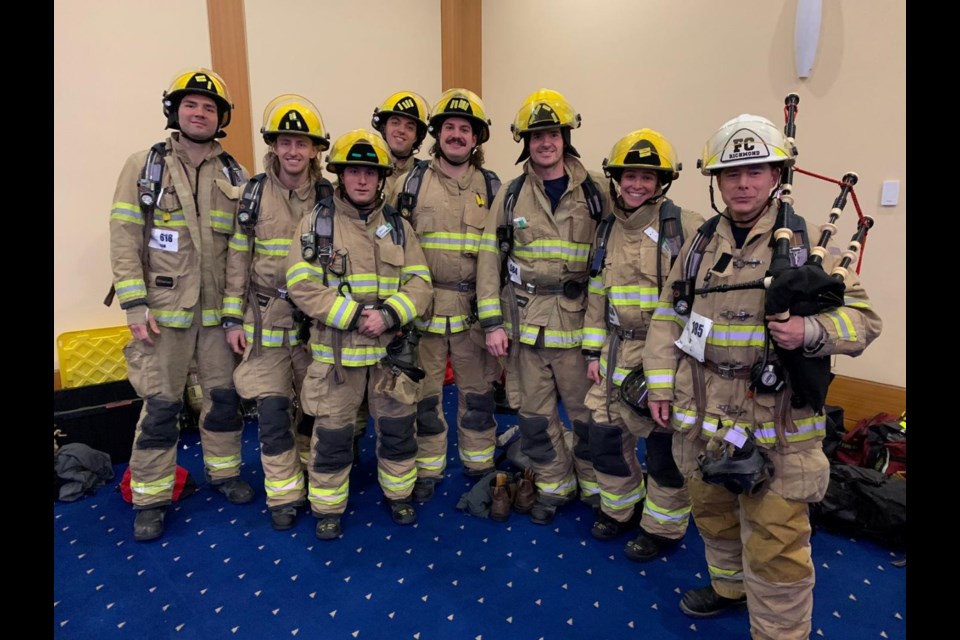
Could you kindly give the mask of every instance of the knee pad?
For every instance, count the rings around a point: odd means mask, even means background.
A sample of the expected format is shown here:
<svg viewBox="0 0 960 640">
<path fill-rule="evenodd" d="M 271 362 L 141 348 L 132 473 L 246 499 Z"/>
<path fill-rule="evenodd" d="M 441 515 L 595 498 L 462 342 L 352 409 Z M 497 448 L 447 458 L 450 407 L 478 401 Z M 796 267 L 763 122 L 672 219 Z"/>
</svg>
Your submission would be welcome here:
<svg viewBox="0 0 960 640">
<path fill-rule="evenodd" d="M 141 425 L 141 433 L 135 444 L 137 449 L 168 449 L 176 445 L 179 434 L 177 423 L 178 417 L 183 405 L 183 401 L 170 401 L 157 398 L 146 399 L 147 413 Z"/>
<path fill-rule="evenodd" d="M 532 418 L 521 415 L 518 420 L 518 424 L 521 435 L 521 452 L 537 464 L 547 464 L 557 459 L 557 454 L 551 442 L 548 432 L 548 419 L 543 417 Z"/>
<path fill-rule="evenodd" d="M 397 461 L 408 460 L 416 456 L 418 448 L 415 436 L 414 423 L 417 415 L 412 415 L 396 418 L 379 418 L 379 428 L 380 434 L 378 450 L 378 457 L 386 460 Z"/>
<path fill-rule="evenodd" d="M 493 390 L 486 394 L 469 393 L 465 395 L 467 409 L 462 420 L 462 425 L 464 429 L 481 432 L 488 430 L 497 426 L 493 415 L 496 407 Z"/>
<path fill-rule="evenodd" d="M 646 456 L 648 472 L 658 485 L 666 488 L 681 489 L 684 485 L 684 479 L 677 466 L 672 454 L 672 444 L 673 434 L 654 431 L 646 439 Z"/>
<path fill-rule="evenodd" d="M 580 420 L 573 420 L 573 430 L 576 436 L 576 442 L 573 453 L 576 458 L 589 461 L 592 459 L 592 451 L 590 447 L 591 438 L 590 433 L 590 425 Z"/>
<path fill-rule="evenodd" d="M 242 430 L 243 424 L 239 413 L 240 401 L 235 389 L 229 388 L 211 389 L 210 394 L 212 406 L 205 419 L 203 427 L 207 430 L 213 432 L 234 432 Z"/>
<path fill-rule="evenodd" d="M 622 433 L 619 428 L 607 424 L 591 423 L 589 428 L 590 434 L 590 448 L 594 468 L 597 472 L 616 477 L 630 477 L 630 470 L 624 458 L 624 453 L 622 443 Z M 629 455 L 635 455 L 632 451 Z"/>
<path fill-rule="evenodd" d="M 420 400 L 417 404 L 416 422 L 417 424 L 416 433 L 422 436 L 437 435 L 445 432 L 445 426 L 438 413 L 439 396 L 435 395 Z"/>
<path fill-rule="evenodd" d="M 341 470 L 353 464 L 353 435 L 354 427 L 352 423 L 338 428 L 330 429 L 316 428 L 317 439 L 315 453 L 314 470 L 321 473 L 333 473 Z"/>
<path fill-rule="evenodd" d="M 294 447 L 294 437 L 290 428 L 291 422 L 289 409 L 290 403 L 288 398 L 280 396 L 272 396 L 263 399 L 258 403 L 259 425 L 259 437 L 261 445 L 261 451 L 264 455 L 275 456 L 290 450 Z"/>
</svg>

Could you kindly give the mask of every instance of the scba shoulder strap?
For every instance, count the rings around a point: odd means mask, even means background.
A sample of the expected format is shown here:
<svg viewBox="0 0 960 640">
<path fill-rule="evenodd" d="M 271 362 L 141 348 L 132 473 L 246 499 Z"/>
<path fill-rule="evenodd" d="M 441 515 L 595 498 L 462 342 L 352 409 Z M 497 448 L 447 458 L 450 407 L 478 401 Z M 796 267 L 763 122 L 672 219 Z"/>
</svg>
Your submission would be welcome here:
<svg viewBox="0 0 960 640">
<path fill-rule="evenodd" d="M 301 235 L 301 254 L 304 259 L 310 262 L 318 261 L 324 272 L 324 279 L 326 279 L 326 270 L 332 261 L 335 206 L 332 195 L 317 201 L 311 214 L 312 220 L 309 231 Z M 395 245 L 405 246 L 405 235 L 402 217 L 398 210 L 389 205 L 385 205 L 383 210 L 390 226 L 390 234 Z"/>
<path fill-rule="evenodd" d="M 404 181 L 403 189 L 398 197 L 398 205 L 400 213 L 409 219 L 412 212 L 417 206 L 418 196 L 426 171 L 429 167 L 429 161 L 418 159 Z M 487 194 L 486 206 L 489 209 L 502 184 L 497 174 L 491 170 L 479 168 L 484 177 Z"/>
<path fill-rule="evenodd" d="M 599 222 L 604 217 L 603 200 L 599 190 L 591 177 L 588 175 L 581 185 L 592 220 Z M 526 179 L 526 173 L 519 176 L 509 184 L 504 204 L 505 220 L 506 225 L 513 226 L 513 212 L 517 199 Z"/>
<path fill-rule="evenodd" d="M 700 226 L 691 244 L 689 252 L 683 264 L 682 279 L 673 283 L 674 310 L 681 315 L 688 315 L 692 309 L 694 298 L 693 292 L 695 288 L 696 281 L 706 249 L 715 234 L 718 225 L 722 216 L 715 215 Z M 794 233 L 794 238 L 800 238 L 801 242 L 798 246 L 802 247 L 805 252 L 809 251 L 806 221 L 799 215 L 793 214 L 789 219 L 789 227 Z"/>
<path fill-rule="evenodd" d="M 263 187 L 267 177 L 266 173 L 261 173 L 250 178 L 245 187 L 241 196 L 237 214 L 237 222 L 249 232 L 255 227 L 258 221 Z M 319 203 L 323 199 L 332 197 L 334 191 L 333 186 L 326 178 L 321 178 L 315 182 L 315 203 Z"/>
<path fill-rule="evenodd" d="M 679 253 L 684 241 L 682 227 L 680 222 L 681 208 L 670 199 L 664 198 L 659 210 L 659 245 L 669 251 L 671 268 Z M 591 263 L 590 276 L 597 277 L 602 271 L 605 265 L 605 259 L 609 238 L 612 228 L 616 221 L 615 214 L 609 213 L 599 224 L 596 232 L 597 242 L 597 247 Z M 658 260 L 657 271 L 658 294 L 662 287 L 663 276 L 661 264 Z"/>
</svg>

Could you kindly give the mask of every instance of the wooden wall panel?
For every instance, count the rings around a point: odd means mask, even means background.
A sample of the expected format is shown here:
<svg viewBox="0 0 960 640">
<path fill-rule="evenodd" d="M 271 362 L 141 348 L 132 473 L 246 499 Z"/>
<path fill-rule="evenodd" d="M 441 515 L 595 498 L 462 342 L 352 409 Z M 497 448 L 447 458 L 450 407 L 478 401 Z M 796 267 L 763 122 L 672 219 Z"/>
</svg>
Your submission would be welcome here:
<svg viewBox="0 0 960 640">
<path fill-rule="evenodd" d="M 836 376 L 830 386 L 826 401 L 828 405 L 843 407 L 845 427 L 849 429 L 861 419 L 872 417 L 882 412 L 899 415 L 906 409 L 906 388 L 841 376 Z"/>
<path fill-rule="evenodd" d="M 456 87 L 469 89 L 482 97 L 482 0 L 440 0 L 441 21 L 442 76 L 443 90 Z"/>
<path fill-rule="evenodd" d="M 254 169 L 251 105 L 244 0 L 207 0 L 212 68 L 224 78 L 234 104 L 230 125 L 225 130 L 228 135 L 220 141 L 223 147 L 252 173 Z"/>
</svg>

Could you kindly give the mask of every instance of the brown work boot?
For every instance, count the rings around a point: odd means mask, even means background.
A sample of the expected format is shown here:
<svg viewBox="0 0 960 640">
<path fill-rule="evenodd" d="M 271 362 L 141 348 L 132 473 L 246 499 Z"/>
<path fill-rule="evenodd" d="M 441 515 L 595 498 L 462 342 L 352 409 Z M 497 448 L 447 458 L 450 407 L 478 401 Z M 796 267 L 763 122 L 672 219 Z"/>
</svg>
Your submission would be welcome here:
<svg viewBox="0 0 960 640">
<path fill-rule="evenodd" d="M 494 485 L 492 493 L 492 500 L 490 512 L 490 518 L 498 522 L 503 522 L 509 519 L 511 511 L 511 505 L 513 492 L 511 492 L 507 482 L 507 475 L 503 472 L 498 472 L 495 477 Z"/>
<path fill-rule="evenodd" d="M 513 510 L 519 513 L 524 514 L 529 513 L 535 503 L 537 494 L 535 482 L 535 475 L 532 469 L 527 468 L 519 478 L 515 498 L 513 502 Z"/>
</svg>

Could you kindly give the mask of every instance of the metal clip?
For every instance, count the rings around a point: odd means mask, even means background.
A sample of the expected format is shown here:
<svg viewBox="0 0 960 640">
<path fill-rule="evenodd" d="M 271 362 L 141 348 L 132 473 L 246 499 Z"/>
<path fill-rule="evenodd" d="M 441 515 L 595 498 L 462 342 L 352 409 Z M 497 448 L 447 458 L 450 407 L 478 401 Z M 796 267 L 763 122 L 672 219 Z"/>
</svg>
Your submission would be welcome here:
<svg viewBox="0 0 960 640">
<path fill-rule="evenodd" d="M 332 244 L 327 246 L 320 248 L 317 255 L 319 262 L 322 267 L 326 267 L 331 263 L 334 253 Z"/>
<path fill-rule="evenodd" d="M 754 268 L 762 264 L 759 259 L 754 259 L 744 260 L 738 258 L 733 261 L 734 267 L 740 269 L 746 267 Z"/>
<path fill-rule="evenodd" d="M 725 310 L 718 315 L 729 320 L 735 319 L 742 321 L 754 316 L 750 313 L 744 310 L 740 310 L 739 312 L 734 312 L 729 310 Z"/>
<path fill-rule="evenodd" d="M 718 375 L 724 379 L 733 379 L 737 371 L 744 370 L 745 366 L 741 364 L 722 363 L 716 365 Z"/>
<path fill-rule="evenodd" d="M 717 407 L 726 414 L 732 416 L 738 416 L 747 413 L 745 409 L 724 404 L 722 404 Z"/>
<path fill-rule="evenodd" d="M 526 283 L 522 286 L 525 290 L 525 291 L 531 294 L 536 294 L 537 289 L 536 285 L 535 285 L 531 283 Z"/>
</svg>

